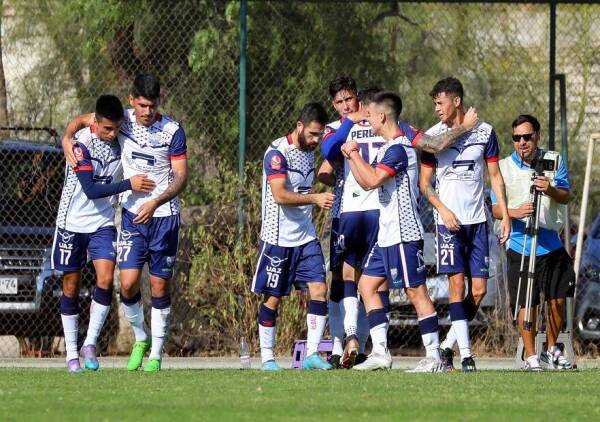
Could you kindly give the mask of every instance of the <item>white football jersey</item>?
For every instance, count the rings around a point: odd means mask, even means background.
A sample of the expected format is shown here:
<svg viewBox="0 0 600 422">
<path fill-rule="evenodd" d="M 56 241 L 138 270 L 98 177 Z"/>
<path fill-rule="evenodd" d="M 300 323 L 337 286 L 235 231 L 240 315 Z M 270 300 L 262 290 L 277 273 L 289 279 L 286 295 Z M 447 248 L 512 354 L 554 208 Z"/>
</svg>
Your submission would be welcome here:
<svg viewBox="0 0 600 422">
<path fill-rule="evenodd" d="M 486 221 L 484 202 L 484 168 L 487 162 L 494 162 L 499 160 L 499 151 L 497 138 L 493 127 L 488 123 L 481 121 L 474 129 L 460 137 L 452 147 L 435 155 L 424 153 L 421 160 L 424 166 L 436 167 L 436 188 L 440 201 L 454 213 L 461 225 L 481 223 Z M 441 121 L 426 132 L 434 136 L 449 130 L 448 126 Z M 444 224 L 440 217 L 436 212 L 437 224 Z"/>
<path fill-rule="evenodd" d="M 187 158 L 186 138 L 182 127 L 169 117 L 158 114 L 153 124 L 149 126 L 137 124 L 133 109 L 127 109 L 124 114 L 124 119 L 118 136 L 122 151 L 122 160 L 124 177 L 129 178 L 137 174 L 145 174 L 157 184 L 154 190 L 149 193 L 128 191 L 123 193 L 121 199 L 122 206 L 129 211 L 136 214 L 140 206 L 149 200 L 157 197 L 165 191 L 174 177 L 171 165 L 172 160 L 183 159 Z M 180 213 L 180 203 L 176 196 L 168 202 L 158 207 L 154 213 L 154 217 L 162 217 L 176 215 Z"/>
<path fill-rule="evenodd" d="M 114 225 L 114 221 L 116 196 L 93 199 L 89 199 L 84 192 L 76 174 L 79 171 L 92 171 L 94 181 L 108 184 L 121 180 L 121 149 L 118 142 L 107 142 L 98 138 L 95 132 L 95 125 L 78 131 L 74 136 L 74 151 L 78 164 L 74 170 L 70 165 L 66 165 L 65 178 L 58 211 L 56 223 L 58 228 L 79 233 L 92 233 L 103 227 Z"/>
<path fill-rule="evenodd" d="M 418 165 L 416 152 L 411 142 L 401 130 L 392 141 L 387 142 L 378 150 L 375 161 L 376 167 L 387 171 L 392 177 L 377 189 L 380 211 L 378 239 L 378 246 L 385 247 L 412 241 L 417 241 L 423 239 L 423 231 L 418 208 Z"/>
<path fill-rule="evenodd" d="M 261 238 L 264 242 L 274 245 L 288 247 L 303 245 L 316 238 L 316 234 L 312 220 L 312 205 L 290 206 L 277 204 L 273 196 L 269 181 L 278 178 L 286 178 L 285 187 L 288 191 L 303 194 L 311 194 L 315 171 L 315 152 L 303 151 L 299 150 L 292 142 L 290 135 L 275 140 L 268 148 L 264 156 L 262 185 L 262 217 Z"/>
</svg>

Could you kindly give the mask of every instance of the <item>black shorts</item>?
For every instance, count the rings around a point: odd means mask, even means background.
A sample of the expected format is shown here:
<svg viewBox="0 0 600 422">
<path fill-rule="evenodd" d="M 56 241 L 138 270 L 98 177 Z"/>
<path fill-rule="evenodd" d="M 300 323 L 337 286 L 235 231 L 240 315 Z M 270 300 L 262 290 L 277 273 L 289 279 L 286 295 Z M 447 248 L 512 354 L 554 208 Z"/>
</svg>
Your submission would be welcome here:
<svg viewBox="0 0 600 422">
<path fill-rule="evenodd" d="M 548 254 L 537 257 L 533 289 L 532 294 L 532 306 L 536 306 L 540 304 L 540 292 L 544 293 L 545 300 L 565 298 L 573 296 L 575 283 L 575 276 L 572 259 L 563 248 L 561 248 Z M 515 306 L 519 281 L 519 272 L 521 260 L 521 254 L 509 249 L 507 253 L 508 272 L 509 292 L 512 306 Z M 524 262 L 524 269 L 521 280 L 521 285 L 518 304 L 522 306 L 526 303 L 527 280 L 527 276 L 529 261 L 529 257 L 526 256 Z"/>
</svg>

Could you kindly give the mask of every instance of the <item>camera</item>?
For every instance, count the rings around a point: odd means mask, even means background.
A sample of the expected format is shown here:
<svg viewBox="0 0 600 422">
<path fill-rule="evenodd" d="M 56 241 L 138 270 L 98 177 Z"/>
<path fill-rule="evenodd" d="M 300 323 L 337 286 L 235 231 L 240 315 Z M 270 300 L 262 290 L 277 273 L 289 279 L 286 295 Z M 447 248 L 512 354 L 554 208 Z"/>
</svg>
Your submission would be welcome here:
<svg viewBox="0 0 600 422">
<path fill-rule="evenodd" d="M 558 154 L 552 151 L 546 152 L 540 149 L 538 149 L 533 160 L 532 159 L 531 168 L 534 169 L 536 175 L 543 175 L 547 172 L 556 172 L 558 165 Z"/>
</svg>

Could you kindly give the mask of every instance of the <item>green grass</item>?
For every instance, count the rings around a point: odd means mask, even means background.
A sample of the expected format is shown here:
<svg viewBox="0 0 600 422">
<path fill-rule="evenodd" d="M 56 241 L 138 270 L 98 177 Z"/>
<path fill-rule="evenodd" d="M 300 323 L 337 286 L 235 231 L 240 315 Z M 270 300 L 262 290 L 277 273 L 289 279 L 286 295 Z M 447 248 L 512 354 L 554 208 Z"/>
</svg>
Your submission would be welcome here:
<svg viewBox="0 0 600 422">
<path fill-rule="evenodd" d="M 274 374 L 257 371 L 223 370 L 164 370 L 158 374 L 128 373 L 123 370 L 102 370 L 97 373 L 71 374 L 55 369 L 1 369 L 0 374 L 0 417 L 1 421 L 20 420 L 159 420 L 171 422 L 189 420 L 339 420 L 398 421 L 401 416 L 411 420 L 572 420 L 579 419 L 600 420 L 600 401 L 598 397 L 600 371 L 593 370 L 565 373 L 480 372 L 472 374 L 406 374 L 400 371 L 369 373 L 355 373 L 351 371 L 318 372 L 288 371 Z"/>
</svg>

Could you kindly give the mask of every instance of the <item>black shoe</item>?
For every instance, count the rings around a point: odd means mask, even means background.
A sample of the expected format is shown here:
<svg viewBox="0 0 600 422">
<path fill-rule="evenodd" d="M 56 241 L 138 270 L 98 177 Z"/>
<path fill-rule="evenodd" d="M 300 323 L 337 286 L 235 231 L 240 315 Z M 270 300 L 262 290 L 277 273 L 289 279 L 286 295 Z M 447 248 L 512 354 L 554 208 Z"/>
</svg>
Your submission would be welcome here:
<svg viewBox="0 0 600 422">
<path fill-rule="evenodd" d="M 363 353 L 359 353 L 355 361 L 355 365 L 361 364 L 367 360 L 367 355 Z"/>
<path fill-rule="evenodd" d="M 475 361 L 474 363 L 473 357 L 467 357 L 463 359 L 462 360 L 462 368 L 463 372 L 475 372 L 476 370 Z"/>
<path fill-rule="evenodd" d="M 332 365 L 332 369 L 338 369 L 342 368 L 341 363 L 340 364 L 341 356 L 339 355 L 333 354 L 327 359 L 328 363 Z"/>
<path fill-rule="evenodd" d="M 450 371 L 454 370 L 453 362 L 454 352 L 451 348 L 440 349 L 440 356 L 443 366 L 447 369 L 445 370 Z"/>
</svg>

